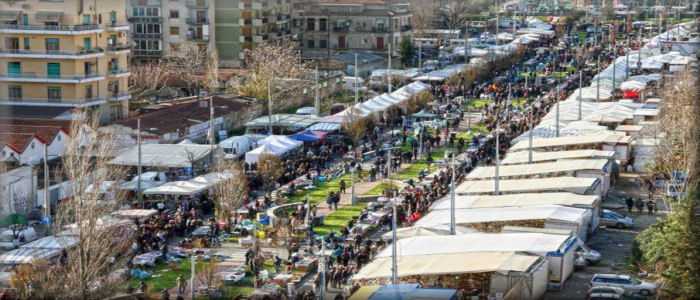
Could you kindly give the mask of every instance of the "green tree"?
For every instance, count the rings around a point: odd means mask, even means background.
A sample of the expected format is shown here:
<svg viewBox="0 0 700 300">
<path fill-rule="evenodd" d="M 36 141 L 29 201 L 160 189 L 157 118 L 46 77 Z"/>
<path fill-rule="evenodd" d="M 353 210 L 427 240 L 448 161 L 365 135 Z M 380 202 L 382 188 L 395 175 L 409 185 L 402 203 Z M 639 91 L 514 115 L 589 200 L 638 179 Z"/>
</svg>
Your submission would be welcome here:
<svg viewBox="0 0 700 300">
<path fill-rule="evenodd" d="M 412 65 L 412 61 L 416 51 L 414 46 L 409 37 L 403 37 L 400 43 L 400 51 L 401 61 L 404 66 L 407 66 Z"/>
</svg>

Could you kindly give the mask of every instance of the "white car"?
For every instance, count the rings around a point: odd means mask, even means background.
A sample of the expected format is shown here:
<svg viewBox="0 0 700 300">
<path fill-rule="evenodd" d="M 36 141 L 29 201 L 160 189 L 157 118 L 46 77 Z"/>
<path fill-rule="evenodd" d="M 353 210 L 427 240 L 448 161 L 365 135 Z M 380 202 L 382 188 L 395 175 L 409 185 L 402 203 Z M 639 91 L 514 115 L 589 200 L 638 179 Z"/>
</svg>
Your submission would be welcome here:
<svg viewBox="0 0 700 300">
<path fill-rule="evenodd" d="M 610 210 L 604 209 L 601 214 L 600 219 L 600 224 L 607 227 L 626 228 L 630 228 L 634 226 L 634 220 L 631 218 Z"/>
<path fill-rule="evenodd" d="M 624 289 L 626 295 L 637 295 L 648 296 L 656 294 L 656 291 L 658 287 L 655 283 L 642 281 L 631 277 L 627 275 L 607 274 L 595 274 L 590 282 L 591 287 L 616 287 Z"/>
</svg>

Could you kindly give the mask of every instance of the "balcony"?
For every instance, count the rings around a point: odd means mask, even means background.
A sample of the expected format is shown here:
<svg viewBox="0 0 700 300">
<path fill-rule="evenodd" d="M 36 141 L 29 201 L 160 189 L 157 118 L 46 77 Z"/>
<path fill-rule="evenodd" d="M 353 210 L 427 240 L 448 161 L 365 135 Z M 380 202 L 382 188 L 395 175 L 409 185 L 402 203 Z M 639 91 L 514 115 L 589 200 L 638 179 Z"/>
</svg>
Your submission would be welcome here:
<svg viewBox="0 0 700 300">
<path fill-rule="evenodd" d="M 79 35 L 95 33 L 99 33 L 104 31 L 98 24 L 78 25 L 32 25 L 10 24 L 0 24 L 0 33 L 17 34 L 45 34 L 68 35 Z"/>
<path fill-rule="evenodd" d="M 388 32 L 388 28 L 384 27 L 372 27 L 358 26 L 354 28 L 355 33 L 356 32 L 375 33 L 386 33 Z"/>
<path fill-rule="evenodd" d="M 109 68 L 107 74 L 107 75 L 111 77 L 118 78 L 125 77 L 130 75 L 130 71 L 126 69 L 116 68 Z"/>
<path fill-rule="evenodd" d="M 160 16 L 131 16 L 128 18 L 129 22 L 136 23 L 162 23 L 162 17 Z"/>
<path fill-rule="evenodd" d="M 132 34 L 133 38 L 138 39 L 161 39 L 162 37 L 162 33 L 139 33 L 133 32 Z"/>
<path fill-rule="evenodd" d="M 400 27 L 400 31 L 403 32 L 411 31 L 412 30 L 412 26 L 410 25 L 404 25 Z"/>
<path fill-rule="evenodd" d="M 12 73 L 10 74 L 0 75 L 0 81 L 9 82 L 41 83 L 65 83 L 69 84 L 80 83 L 85 83 L 97 81 L 105 79 L 104 75 L 94 73 L 83 75 L 54 75 L 35 73 Z"/>
<path fill-rule="evenodd" d="M 16 98 L 0 99 L 0 104 L 10 105 L 27 106 L 34 106 L 57 107 L 88 107 L 102 104 L 106 102 L 104 98 L 95 97 L 97 98 L 60 99 L 38 98 Z"/>
<path fill-rule="evenodd" d="M 191 8 L 207 9 L 209 6 L 208 1 L 196 0 L 188 0 L 186 3 L 186 7 Z"/>
<path fill-rule="evenodd" d="M 186 21 L 187 24 L 192 25 L 200 25 L 209 24 L 209 22 L 207 18 L 187 18 Z"/>
<path fill-rule="evenodd" d="M 39 50 L 31 51 L 33 50 L 11 49 L 0 49 L 0 58 L 27 58 L 50 59 L 87 59 L 96 58 L 104 56 L 104 50 L 100 48 L 93 48 L 88 50 L 72 51 L 48 50 L 43 51 Z"/>
<path fill-rule="evenodd" d="M 143 57 L 153 57 L 151 58 L 161 57 L 162 55 L 162 50 L 151 50 L 137 49 L 133 49 L 133 54 L 134 56 Z"/>
<path fill-rule="evenodd" d="M 130 99 L 131 97 L 129 93 L 127 92 L 111 92 L 110 91 L 108 100 L 111 101 L 125 101 Z"/>
<path fill-rule="evenodd" d="M 335 27 L 333 27 L 333 32 L 348 32 L 350 31 L 350 27 L 348 26 L 337 27 L 339 26 Z"/>
<path fill-rule="evenodd" d="M 131 46 L 129 44 L 123 43 L 118 43 L 111 45 L 107 46 L 106 50 L 109 52 L 127 52 L 131 50 Z"/>
<path fill-rule="evenodd" d="M 112 32 L 125 31 L 129 31 L 130 27 L 129 24 L 120 24 L 116 22 L 112 22 L 114 23 L 108 23 L 106 26 L 107 31 Z"/>
<path fill-rule="evenodd" d="M 201 34 L 189 34 L 188 33 L 187 38 L 189 41 L 200 42 L 207 42 L 209 39 L 209 37 Z"/>
</svg>

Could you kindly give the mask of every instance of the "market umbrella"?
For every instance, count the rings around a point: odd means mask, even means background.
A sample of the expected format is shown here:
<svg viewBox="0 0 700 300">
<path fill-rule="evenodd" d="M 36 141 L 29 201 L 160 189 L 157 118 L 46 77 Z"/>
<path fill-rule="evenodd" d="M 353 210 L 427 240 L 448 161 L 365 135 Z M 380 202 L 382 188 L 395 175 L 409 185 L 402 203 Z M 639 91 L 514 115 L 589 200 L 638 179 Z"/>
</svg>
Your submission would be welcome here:
<svg viewBox="0 0 700 300">
<path fill-rule="evenodd" d="M 291 138 L 298 141 L 305 142 L 314 142 L 320 140 L 319 136 L 315 134 L 311 131 L 303 131 L 290 136 L 290 138 Z"/>
<path fill-rule="evenodd" d="M 25 216 L 21 214 L 14 213 L 9 215 L 0 221 L 0 226 L 6 226 L 18 224 L 21 225 L 26 225 L 28 224 L 26 216 Z"/>
</svg>

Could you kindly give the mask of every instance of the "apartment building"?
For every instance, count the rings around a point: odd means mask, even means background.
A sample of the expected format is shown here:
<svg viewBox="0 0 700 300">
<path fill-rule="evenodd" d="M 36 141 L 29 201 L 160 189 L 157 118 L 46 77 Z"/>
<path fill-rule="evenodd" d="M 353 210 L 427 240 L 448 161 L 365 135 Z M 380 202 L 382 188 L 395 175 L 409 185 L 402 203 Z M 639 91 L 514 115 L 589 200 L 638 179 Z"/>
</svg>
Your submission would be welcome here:
<svg viewBox="0 0 700 300">
<path fill-rule="evenodd" d="M 243 49 L 252 49 L 254 45 L 270 40 L 288 38 L 291 33 L 289 0 L 129 0 L 129 19 L 132 29 L 132 38 L 134 46 L 134 58 L 140 61 L 147 61 L 175 54 L 184 43 L 195 43 L 204 49 L 216 49 L 222 67 L 239 67 L 244 56 Z"/>
<path fill-rule="evenodd" d="M 24 0 L 20 1 L 0 1 L 0 108 L 9 111 L 11 118 L 13 109 L 19 107 L 25 110 L 54 111 L 58 108 L 83 108 L 100 113 L 101 120 L 105 122 L 126 117 L 128 110 L 128 81 L 129 73 L 127 56 L 130 52 L 128 37 L 129 28 L 124 10 L 126 6 L 123 0 L 97 1 L 75 0 Z"/>
<path fill-rule="evenodd" d="M 212 0 L 128 0 L 128 12 L 131 25 L 131 37 L 133 45 L 133 55 L 136 60 L 142 61 L 153 60 L 176 53 L 184 43 L 193 43 L 203 48 L 208 49 L 214 45 L 213 29 L 211 31 L 211 21 L 214 17 L 214 6 Z"/>
<path fill-rule="evenodd" d="M 361 50 L 379 52 L 385 52 L 390 43 L 395 53 L 402 37 L 411 35 L 412 30 L 410 6 L 408 2 L 399 2 L 392 0 L 310 0 L 294 4 L 293 30 L 302 46 L 305 56 L 315 56 L 334 53 L 346 50 Z"/>
</svg>

